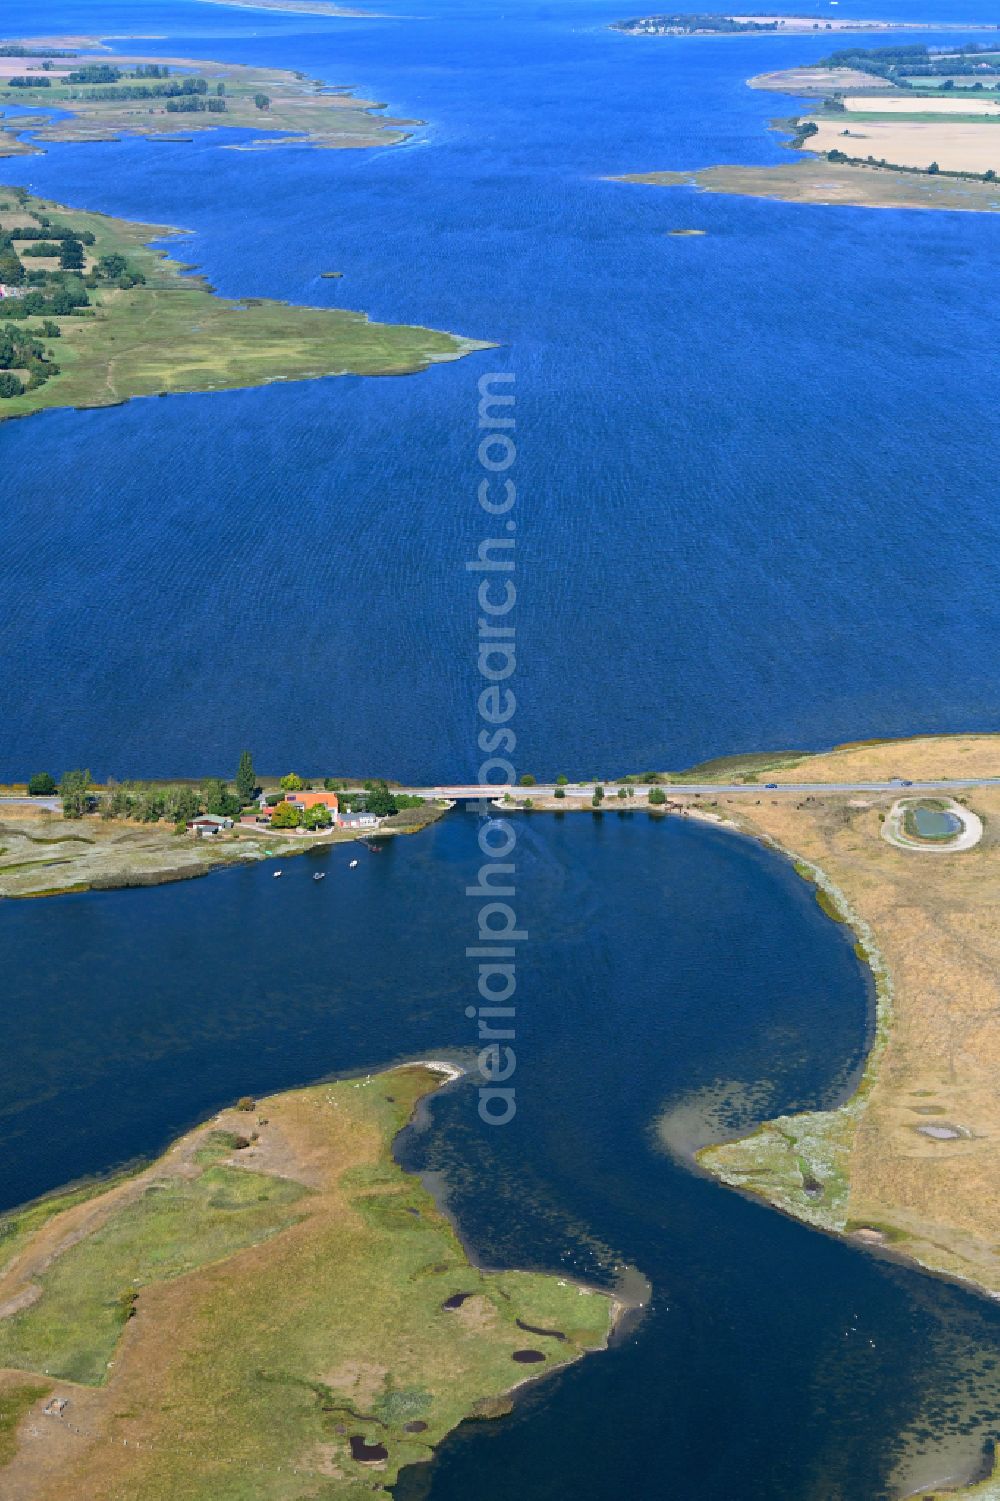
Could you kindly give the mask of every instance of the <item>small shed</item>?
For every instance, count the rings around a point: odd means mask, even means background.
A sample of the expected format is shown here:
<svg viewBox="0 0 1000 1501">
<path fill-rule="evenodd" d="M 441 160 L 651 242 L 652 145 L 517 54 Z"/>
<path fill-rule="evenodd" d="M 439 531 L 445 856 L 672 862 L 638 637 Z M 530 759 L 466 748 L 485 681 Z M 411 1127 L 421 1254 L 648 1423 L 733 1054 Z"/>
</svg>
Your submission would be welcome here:
<svg viewBox="0 0 1000 1501">
<path fill-rule="evenodd" d="M 220 832 L 233 828 L 233 820 L 228 817 L 208 814 L 204 814 L 187 821 L 187 831 L 198 837 L 216 837 Z"/>
</svg>

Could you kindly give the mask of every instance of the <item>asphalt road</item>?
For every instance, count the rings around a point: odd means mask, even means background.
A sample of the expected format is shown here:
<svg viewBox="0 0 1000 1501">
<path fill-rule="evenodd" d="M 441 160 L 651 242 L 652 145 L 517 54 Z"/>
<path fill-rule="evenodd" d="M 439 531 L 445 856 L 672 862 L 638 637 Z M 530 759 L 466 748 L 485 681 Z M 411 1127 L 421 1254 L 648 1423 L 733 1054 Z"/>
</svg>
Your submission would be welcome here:
<svg viewBox="0 0 1000 1501">
<path fill-rule="evenodd" d="M 951 791 L 1000 785 L 1000 777 L 924 781 L 810 782 L 772 784 L 762 783 L 718 783 L 660 782 L 655 784 L 631 783 L 634 793 L 633 803 L 645 802 L 653 784 L 668 796 L 687 795 L 711 796 L 724 795 L 758 796 L 762 794 L 796 796 L 830 793 L 890 793 Z M 495 799 L 507 792 L 520 797 L 552 797 L 557 785 L 540 783 L 529 787 L 473 784 L 404 787 L 396 789 L 404 793 L 429 798 L 445 798 L 457 801 Z M 0 796 L 0 806 L 28 806 L 58 813 L 61 805 L 57 798 L 17 796 Z M 592 797 L 595 783 L 567 785 L 562 789 L 567 800 Z M 622 783 L 608 782 L 600 785 L 616 789 Z"/>
<path fill-rule="evenodd" d="M 1000 777 L 990 778 L 946 779 L 931 781 L 810 782 L 773 784 L 761 783 L 723 783 L 659 782 L 654 784 L 668 796 L 683 795 L 759 795 L 763 792 L 796 796 L 834 792 L 889 793 L 960 790 L 984 786 L 1000 785 Z M 556 784 L 539 784 L 526 787 L 509 787 L 502 785 L 486 788 L 477 784 L 450 786 L 400 788 L 402 792 L 428 797 L 444 797 L 459 800 L 502 796 L 505 791 L 519 796 L 552 797 Z M 563 788 L 566 798 L 593 796 L 594 782 L 581 785 L 568 785 Z M 645 800 L 651 785 L 632 783 L 636 801 Z M 600 785 L 617 790 L 619 783 L 609 782 Z"/>
</svg>

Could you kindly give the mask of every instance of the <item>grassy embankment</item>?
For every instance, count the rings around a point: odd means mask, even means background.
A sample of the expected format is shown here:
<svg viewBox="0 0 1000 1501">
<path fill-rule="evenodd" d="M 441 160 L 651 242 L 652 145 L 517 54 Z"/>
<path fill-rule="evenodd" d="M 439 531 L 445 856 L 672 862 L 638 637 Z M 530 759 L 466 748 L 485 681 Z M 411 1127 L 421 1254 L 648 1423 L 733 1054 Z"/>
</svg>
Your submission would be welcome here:
<svg viewBox="0 0 1000 1501">
<path fill-rule="evenodd" d="M 16 59 L 17 76 L 44 78 L 43 63 L 48 62 L 48 81 L 29 88 L 10 84 L 10 76 L 0 75 L 0 104 L 67 112 L 65 118 L 54 120 L 43 114 L 30 118 L 11 118 L 0 132 L 0 156 L 38 153 L 47 143 L 115 140 L 125 135 L 182 138 L 207 129 L 248 129 L 270 147 L 289 143 L 327 149 L 393 145 L 405 139 L 414 121 L 388 119 L 371 113 L 385 106 L 353 97 L 347 88 L 332 89 L 291 70 L 181 58 L 150 58 L 114 55 L 103 49 L 95 55 L 48 59 L 29 57 Z M 166 97 L 127 98 L 138 82 L 126 75 L 113 84 L 68 83 L 67 72 L 95 63 L 105 64 L 127 75 L 145 63 L 169 67 L 171 79 L 204 78 L 210 99 L 222 84 L 225 111 L 168 111 Z M 73 51 L 57 37 L 46 42 L 57 50 Z M 266 108 L 258 107 L 257 98 L 267 99 Z M 29 130 L 33 140 L 23 139 Z"/>
<path fill-rule="evenodd" d="M 1000 1058 L 1000 938 L 992 915 L 1000 898 L 1000 788 L 982 786 L 958 797 L 985 822 L 982 842 L 964 853 L 897 850 L 881 838 L 881 824 L 895 794 L 827 793 L 780 796 L 761 788 L 759 797 L 718 794 L 706 805 L 734 826 L 788 854 L 800 876 L 814 884 L 822 909 L 854 929 L 857 952 L 873 971 L 877 1000 L 876 1032 L 857 1092 L 837 1108 L 777 1118 L 738 1140 L 704 1148 L 698 1158 L 706 1170 L 812 1224 L 905 1255 L 931 1270 L 962 1278 L 991 1293 L 1000 1294 L 1000 1247 L 994 1229 L 1000 1215 L 1000 1108 L 994 1083 Z M 1000 739 L 992 736 L 946 736 L 859 744 L 783 765 L 764 759 L 769 781 L 852 781 L 994 776 L 1000 772 Z"/>
<path fill-rule="evenodd" d="M 81 315 L 55 316 L 61 336 L 49 342 L 41 333 L 44 317 L 30 317 L 21 324 L 41 339 L 61 370 L 36 388 L 0 402 L 0 420 L 54 407 L 93 407 L 117 404 L 136 396 L 220 390 L 340 374 L 384 375 L 414 372 L 488 346 L 445 333 L 417 327 L 371 323 L 363 314 L 337 309 L 319 309 L 260 299 L 238 301 L 216 297 L 203 279 L 182 274 L 182 266 L 148 247 L 147 241 L 177 232 L 166 227 L 132 223 L 29 198 L 24 208 L 11 204 L 0 216 L 2 229 L 36 225 L 41 212 L 68 229 L 93 232 L 96 241 L 88 250 L 89 266 L 108 254 L 120 254 L 145 277 L 145 284 L 126 289 L 102 283 L 91 294 L 92 308 Z"/>
<path fill-rule="evenodd" d="M 609 1298 L 546 1274 L 484 1273 L 470 1265 L 452 1229 L 421 1185 L 395 1165 L 392 1139 L 441 1077 L 416 1064 L 370 1078 L 308 1088 L 228 1111 L 179 1140 L 153 1167 L 77 1203 L 35 1207 L 0 1224 L 7 1241 L 0 1281 L 1 1442 L 9 1445 L 17 1414 L 31 1408 L 36 1421 L 21 1426 L 17 1452 L 0 1474 L 0 1488 L 41 1501 L 129 1494 L 130 1501 L 255 1501 L 360 1497 L 392 1484 L 402 1465 L 427 1459 L 440 1439 L 466 1417 L 501 1415 L 511 1387 L 605 1344 L 612 1314 Z M 63 1418 L 43 1417 L 28 1378 L 45 1378 L 48 1395 L 70 1399 Z M 527 1349 L 543 1357 L 532 1364 L 513 1359 Z"/>
</svg>

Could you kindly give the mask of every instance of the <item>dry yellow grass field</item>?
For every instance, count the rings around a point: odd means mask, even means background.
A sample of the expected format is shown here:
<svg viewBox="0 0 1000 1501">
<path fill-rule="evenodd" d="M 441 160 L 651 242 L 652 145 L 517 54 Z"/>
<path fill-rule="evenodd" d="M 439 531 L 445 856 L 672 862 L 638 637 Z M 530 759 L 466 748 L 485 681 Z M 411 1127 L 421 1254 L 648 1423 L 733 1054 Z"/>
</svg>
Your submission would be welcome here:
<svg viewBox="0 0 1000 1501">
<path fill-rule="evenodd" d="M 881 836 L 881 821 L 893 798 L 855 793 L 718 798 L 716 807 L 746 831 L 774 843 L 801 862 L 800 873 L 817 880 L 825 904 L 836 904 L 851 923 L 877 975 L 879 992 L 877 1035 L 860 1091 L 839 1110 L 782 1118 L 739 1141 L 705 1150 L 703 1164 L 726 1179 L 821 1227 L 848 1232 L 912 1258 L 931 1270 L 960 1277 L 994 1294 L 1000 1293 L 1000 1101 L 995 1084 L 1000 1061 L 1000 930 L 994 918 L 1000 899 L 1000 788 L 978 788 L 957 798 L 984 820 L 984 836 L 976 848 L 957 854 L 894 849 Z M 997 741 L 988 737 L 957 737 L 842 750 L 772 776 L 772 780 L 818 780 L 822 768 L 839 779 L 993 774 Z"/>
<path fill-rule="evenodd" d="M 842 100 L 845 111 L 850 112 L 889 114 L 906 114 L 921 113 L 995 116 L 1000 115 L 1000 104 L 996 100 L 970 97 L 965 90 L 960 95 L 936 93 L 932 96 L 908 97 L 904 95 L 895 98 L 864 95 L 852 95 Z"/>
<path fill-rule="evenodd" d="M 835 149 L 856 157 L 870 157 L 898 166 L 926 169 L 935 161 L 943 171 L 983 173 L 989 170 L 1000 172 L 1000 127 L 990 119 L 981 123 L 940 120 L 924 122 L 867 119 L 850 127 L 850 136 L 845 139 L 840 118 L 816 119 L 819 131 L 809 138 L 808 150 L 822 153 Z M 910 108 L 918 108 L 924 101 L 916 101 Z"/>
<path fill-rule="evenodd" d="M 1000 735 L 970 734 L 920 736 L 897 740 L 847 743 L 769 772 L 765 780 L 779 782 L 825 781 L 842 782 L 887 781 L 897 777 L 921 780 L 1000 777 Z"/>
<path fill-rule="evenodd" d="M 705 192 L 773 199 L 787 202 L 886 209 L 901 208 L 988 212 L 1000 211 L 1000 187 L 996 184 L 866 166 L 837 163 L 804 154 L 801 159 L 777 166 L 715 166 L 691 172 L 657 171 L 626 175 L 616 180 L 644 185 L 668 187 L 696 187 Z"/>
</svg>

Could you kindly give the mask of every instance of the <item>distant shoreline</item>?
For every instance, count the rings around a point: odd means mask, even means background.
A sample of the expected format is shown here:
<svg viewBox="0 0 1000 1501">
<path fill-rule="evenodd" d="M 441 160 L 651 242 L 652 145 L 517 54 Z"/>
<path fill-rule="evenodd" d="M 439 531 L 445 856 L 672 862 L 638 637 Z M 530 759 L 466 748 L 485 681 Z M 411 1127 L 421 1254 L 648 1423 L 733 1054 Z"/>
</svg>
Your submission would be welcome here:
<svg viewBox="0 0 1000 1501">
<path fill-rule="evenodd" d="M 817 33 L 882 33 L 891 32 L 920 33 L 945 31 L 962 32 L 997 32 L 1000 28 L 996 24 L 969 22 L 910 22 L 837 18 L 809 14 L 782 16 L 766 13 L 663 13 L 612 22 L 609 28 L 632 36 L 696 36 L 700 35 L 746 37 L 803 36 Z M 242 0 L 208 0 L 208 3 L 242 4 Z"/>
<path fill-rule="evenodd" d="M 709 193 L 766 198 L 815 205 L 1000 212 L 1000 66 L 997 54 L 976 43 L 946 49 L 896 43 L 874 48 L 850 45 L 815 63 L 759 74 L 747 80 L 750 88 L 815 99 L 812 109 L 790 118 L 773 120 L 770 128 L 788 134 L 785 144 L 798 160 L 780 165 L 718 165 L 689 171 L 655 170 L 620 175 L 610 180 L 650 186 L 693 187 Z"/>
<path fill-rule="evenodd" d="M 330 0 L 198 0 L 198 3 L 210 4 L 232 8 L 298 15 L 313 15 L 335 17 L 372 17 L 375 13 L 364 10 L 337 5 Z"/>
</svg>

